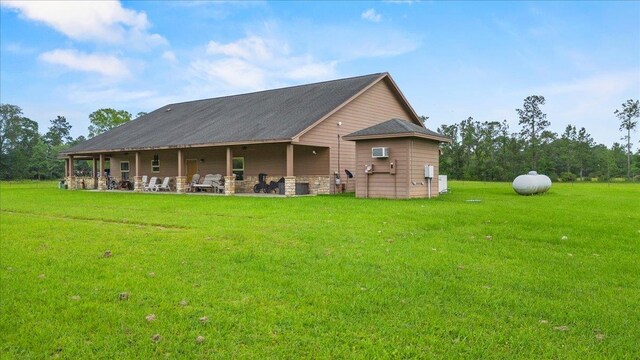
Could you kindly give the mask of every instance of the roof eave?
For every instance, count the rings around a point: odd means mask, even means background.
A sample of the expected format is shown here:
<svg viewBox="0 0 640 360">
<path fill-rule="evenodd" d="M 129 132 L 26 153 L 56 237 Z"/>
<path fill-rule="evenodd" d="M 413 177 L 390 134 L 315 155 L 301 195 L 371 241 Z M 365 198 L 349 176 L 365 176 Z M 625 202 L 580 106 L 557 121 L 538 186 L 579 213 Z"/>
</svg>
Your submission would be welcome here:
<svg viewBox="0 0 640 360">
<path fill-rule="evenodd" d="M 451 139 L 444 136 L 438 136 L 413 132 L 407 132 L 403 133 L 387 134 L 363 135 L 348 135 L 341 138 L 348 141 L 369 140 L 382 139 L 391 138 L 398 138 L 415 137 L 442 142 L 451 143 Z"/>
<path fill-rule="evenodd" d="M 393 87 L 397 95 L 399 95 L 402 100 L 403 104 L 409 111 L 409 113 L 413 116 L 415 123 L 423 127 L 425 127 L 420 117 L 413 108 L 406 98 L 402 92 L 389 73 L 385 73 L 386 76 Z"/>
<path fill-rule="evenodd" d="M 133 147 L 119 148 L 105 149 L 91 150 L 67 152 L 60 152 L 58 155 L 66 157 L 74 155 L 87 155 L 105 153 L 123 152 L 130 151 L 148 151 L 159 150 L 182 149 L 193 148 L 216 147 L 260 144 L 283 143 L 290 143 L 294 141 L 289 138 L 284 139 L 257 140 L 247 141 L 222 142 L 218 143 L 195 144 L 179 145 L 175 145 L 152 147 Z"/>
</svg>

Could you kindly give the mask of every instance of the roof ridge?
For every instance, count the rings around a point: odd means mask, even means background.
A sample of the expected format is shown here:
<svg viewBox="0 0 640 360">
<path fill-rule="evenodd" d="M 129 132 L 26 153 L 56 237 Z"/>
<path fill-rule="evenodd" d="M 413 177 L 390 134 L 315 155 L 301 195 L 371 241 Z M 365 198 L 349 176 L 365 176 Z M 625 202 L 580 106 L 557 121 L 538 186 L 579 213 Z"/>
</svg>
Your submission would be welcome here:
<svg viewBox="0 0 640 360">
<path fill-rule="evenodd" d="M 352 80 L 360 78 L 376 76 L 380 76 L 389 73 L 387 72 L 381 72 L 379 73 L 374 73 L 343 78 L 328 80 L 312 83 L 303 84 L 288 86 L 277 88 L 260 90 L 251 92 L 234 94 L 202 99 L 185 101 L 166 104 L 160 108 L 168 107 L 174 105 L 193 103 L 203 101 L 208 101 L 218 99 L 230 98 L 238 96 L 243 96 L 268 92 L 289 89 L 294 89 L 294 88 L 310 86 L 328 83 L 348 80 Z"/>
</svg>

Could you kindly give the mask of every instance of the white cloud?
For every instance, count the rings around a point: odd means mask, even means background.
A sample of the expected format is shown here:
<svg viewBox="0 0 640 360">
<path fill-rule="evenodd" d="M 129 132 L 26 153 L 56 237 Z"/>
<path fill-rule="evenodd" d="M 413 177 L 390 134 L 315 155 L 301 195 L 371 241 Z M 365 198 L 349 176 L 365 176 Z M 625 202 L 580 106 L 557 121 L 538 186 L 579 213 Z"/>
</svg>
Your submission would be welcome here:
<svg viewBox="0 0 640 360">
<path fill-rule="evenodd" d="M 168 43 L 161 35 L 147 33 L 150 24 L 145 13 L 123 8 L 119 1 L 1 1 L 2 6 L 16 11 L 23 17 L 29 20 L 41 22 L 74 40 L 85 41 L 96 41 L 117 44 L 126 44 L 136 47 L 142 47 L 146 48 Z"/>
<path fill-rule="evenodd" d="M 5 51 L 9 52 L 9 53 L 17 55 L 23 55 L 32 54 L 37 52 L 37 49 L 33 47 L 29 47 L 22 44 L 13 42 L 14 43 L 7 43 L 7 44 L 3 46 Z"/>
<path fill-rule="evenodd" d="M 130 73 L 125 63 L 116 57 L 111 55 L 97 54 L 88 54 L 73 50 L 56 49 L 51 51 L 40 54 L 40 60 L 50 63 L 64 66 L 72 70 L 98 73 L 105 76 L 119 78 L 128 76 Z"/>
<path fill-rule="evenodd" d="M 177 59 L 175 53 L 172 51 L 166 51 L 162 53 L 162 58 L 170 62 L 175 63 L 177 62 Z"/>
<path fill-rule="evenodd" d="M 194 60 L 191 64 L 191 70 L 197 75 L 210 81 L 219 82 L 232 89 L 258 90 L 273 86 L 282 82 L 322 80 L 333 77 L 335 73 L 336 61 L 323 62 L 316 60 L 311 54 L 293 54 L 288 44 L 274 37 L 262 37 L 249 34 L 247 37 L 225 44 L 210 40 L 206 48 L 206 56 Z"/>
<path fill-rule="evenodd" d="M 374 22 L 380 22 L 382 17 L 382 15 L 376 12 L 376 10 L 372 8 L 370 8 L 362 13 L 361 16 L 363 19 L 368 20 Z"/>
<path fill-rule="evenodd" d="M 241 59 L 235 58 L 229 58 L 213 61 L 201 60 L 197 60 L 192 63 L 192 68 L 199 73 L 204 75 L 210 80 L 217 81 L 221 81 L 230 86 L 235 87 L 254 90 L 262 89 L 266 86 L 265 77 L 265 71 L 259 67 Z"/>
<path fill-rule="evenodd" d="M 285 45 L 281 45 L 276 41 L 255 36 L 248 36 L 248 37 L 229 44 L 221 44 L 214 41 L 210 41 L 207 47 L 207 54 L 214 55 L 223 55 L 236 58 L 240 58 L 251 61 L 267 61 L 273 59 L 273 52 L 288 53 L 288 47 Z"/>
<path fill-rule="evenodd" d="M 310 60 L 307 64 L 300 65 L 292 69 L 286 73 L 286 76 L 291 79 L 299 80 L 312 79 L 320 80 L 329 78 L 335 74 L 335 67 L 338 63 L 335 61 L 327 62 L 323 63 L 319 62 L 314 62 Z"/>
<path fill-rule="evenodd" d="M 157 94 L 153 91 L 144 90 L 132 91 L 120 88 L 112 88 L 92 89 L 83 86 L 70 89 L 68 95 L 69 99 L 78 104 L 95 104 L 110 103 L 117 104 L 120 106 L 134 104 L 139 105 L 140 101 L 150 98 Z"/>
</svg>

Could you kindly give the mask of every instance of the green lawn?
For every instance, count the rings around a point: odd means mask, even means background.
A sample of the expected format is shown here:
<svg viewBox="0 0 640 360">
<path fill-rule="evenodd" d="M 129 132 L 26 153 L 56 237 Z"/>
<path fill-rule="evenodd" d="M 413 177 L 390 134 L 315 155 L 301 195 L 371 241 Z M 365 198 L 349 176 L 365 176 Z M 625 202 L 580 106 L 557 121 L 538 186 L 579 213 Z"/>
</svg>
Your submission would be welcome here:
<svg viewBox="0 0 640 360">
<path fill-rule="evenodd" d="M 555 184 L 547 195 L 520 197 L 505 183 L 450 182 L 451 193 L 432 200 L 366 200 L 345 196 L 266 198 L 109 193 L 58 190 L 55 183 L 0 183 L 0 307 L 0 358 L 66 358 L 328 358 L 640 358 L 640 184 Z M 122 292 L 128 293 L 128 300 L 118 299 Z M 153 322 L 144 318 L 154 313 Z"/>
</svg>

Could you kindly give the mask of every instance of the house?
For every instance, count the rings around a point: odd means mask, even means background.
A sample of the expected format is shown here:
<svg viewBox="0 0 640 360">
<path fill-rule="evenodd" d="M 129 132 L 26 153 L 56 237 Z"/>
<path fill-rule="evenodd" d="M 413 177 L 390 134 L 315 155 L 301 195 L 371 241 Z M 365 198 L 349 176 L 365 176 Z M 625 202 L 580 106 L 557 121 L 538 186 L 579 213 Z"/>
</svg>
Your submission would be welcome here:
<svg viewBox="0 0 640 360">
<path fill-rule="evenodd" d="M 285 178 L 285 195 L 293 195 L 297 184 L 307 184 L 310 194 L 325 194 L 355 190 L 356 181 L 350 181 L 345 189 L 346 169 L 353 174 L 356 180 L 363 175 L 356 163 L 356 142 L 343 140 L 343 136 L 377 125 L 391 119 L 402 119 L 423 130 L 424 125 L 387 72 L 238 95 L 170 104 L 97 136 L 64 151 L 60 155 L 65 158 L 69 188 L 74 188 L 74 162 L 78 160 L 92 160 L 97 188 L 105 190 L 105 165 L 108 160 L 110 175 L 118 179 L 133 180 L 135 191 L 142 191 L 142 175 L 175 178 L 175 190 L 182 193 L 194 174 L 223 174 L 225 181 L 225 194 L 251 192 L 260 172 L 268 174 L 268 181 Z"/>
</svg>

